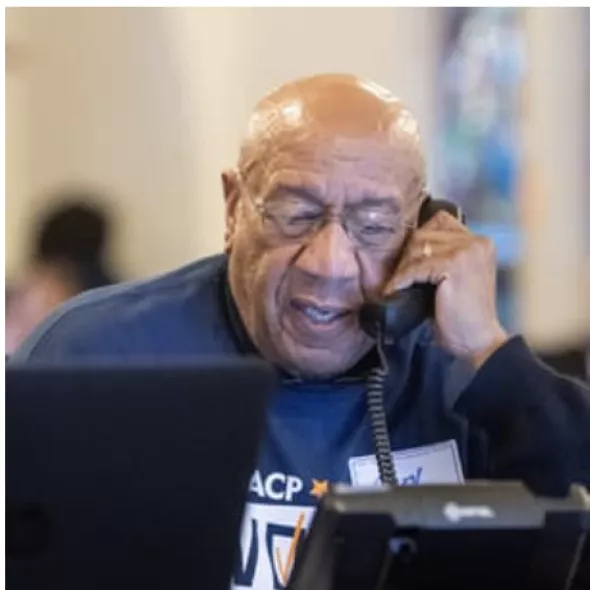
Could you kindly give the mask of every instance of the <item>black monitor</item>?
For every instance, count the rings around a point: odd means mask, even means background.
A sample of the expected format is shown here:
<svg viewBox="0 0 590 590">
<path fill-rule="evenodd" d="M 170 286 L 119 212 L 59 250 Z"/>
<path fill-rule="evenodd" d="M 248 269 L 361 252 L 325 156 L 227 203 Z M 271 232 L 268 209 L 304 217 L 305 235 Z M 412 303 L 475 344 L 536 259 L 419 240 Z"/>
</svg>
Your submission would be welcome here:
<svg viewBox="0 0 590 590">
<path fill-rule="evenodd" d="M 274 371 L 261 361 L 196 359 L 127 366 L 101 365 L 40 367 L 36 365 L 6 369 L 6 586 L 8 590 L 47 588 L 66 590 L 133 590 L 188 589 L 228 590 L 238 552 L 239 531 L 250 477 L 255 467 L 259 442 L 263 431 L 267 398 L 277 383 Z"/>
<path fill-rule="evenodd" d="M 336 485 L 321 503 L 309 533 L 296 560 L 288 588 L 294 590 L 426 590 L 434 589 L 473 590 L 564 590 L 574 588 L 589 590 L 588 578 L 582 581 L 582 568 L 588 566 L 590 543 L 587 538 L 590 527 L 590 497 L 583 487 L 573 486 L 567 499 L 538 498 L 518 482 L 481 482 L 458 485 L 429 485 L 362 490 Z"/>
</svg>

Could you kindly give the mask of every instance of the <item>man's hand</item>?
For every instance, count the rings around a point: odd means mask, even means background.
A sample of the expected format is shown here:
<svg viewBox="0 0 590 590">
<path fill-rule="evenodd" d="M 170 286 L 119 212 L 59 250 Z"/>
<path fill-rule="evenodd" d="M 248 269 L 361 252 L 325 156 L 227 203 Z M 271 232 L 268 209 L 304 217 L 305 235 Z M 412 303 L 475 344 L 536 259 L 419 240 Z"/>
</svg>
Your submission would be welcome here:
<svg viewBox="0 0 590 590">
<path fill-rule="evenodd" d="M 395 274 L 385 291 L 386 295 L 418 283 L 429 283 L 437 285 L 435 311 L 435 325 L 439 343 L 457 357 L 469 360 L 478 369 L 488 357 L 509 338 L 500 324 L 497 315 L 495 302 L 496 292 L 496 262 L 494 246 L 489 239 L 475 235 L 456 219 L 446 212 L 440 212 L 413 233 L 408 242 Z"/>
</svg>

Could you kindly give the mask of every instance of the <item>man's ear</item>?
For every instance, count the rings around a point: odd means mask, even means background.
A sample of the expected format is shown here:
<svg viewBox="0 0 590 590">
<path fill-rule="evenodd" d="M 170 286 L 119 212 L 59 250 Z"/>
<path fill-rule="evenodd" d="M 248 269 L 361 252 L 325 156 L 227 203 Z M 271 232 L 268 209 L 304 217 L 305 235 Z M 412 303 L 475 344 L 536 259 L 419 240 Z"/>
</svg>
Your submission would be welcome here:
<svg viewBox="0 0 590 590">
<path fill-rule="evenodd" d="M 239 188 L 237 173 L 233 168 L 222 172 L 222 181 L 225 203 L 225 221 L 226 225 L 224 237 L 224 249 L 226 253 L 230 252 L 232 248 L 234 235 L 235 231 L 237 207 L 240 193 Z"/>
</svg>

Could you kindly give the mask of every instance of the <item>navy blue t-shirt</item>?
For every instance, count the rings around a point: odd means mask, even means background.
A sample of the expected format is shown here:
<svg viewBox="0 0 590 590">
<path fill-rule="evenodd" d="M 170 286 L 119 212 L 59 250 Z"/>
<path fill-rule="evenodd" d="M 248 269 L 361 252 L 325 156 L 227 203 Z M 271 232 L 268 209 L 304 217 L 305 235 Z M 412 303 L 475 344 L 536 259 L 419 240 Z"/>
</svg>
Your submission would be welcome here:
<svg viewBox="0 0 590 590">
<path fill-rule="evenodd" d="M 389 373 L 385 403 L 395 465 L 400 483 L 462 482 L 464 478 L 490 477 L 523 479 L 535 489 L 548 493 L 562 493 L 572 481 L 590 483 L 590 395 L 581 385 L 560 377 L 538 362 L 520 337 L 515 337 L 496 352 L 474 376 L 468 366 L 451 357 L 434 343 L 427 324 L 388 350 Z M 357 485 L 374 485 L 379 479 L 366 407 L 365 379 L 372 355 L 344 376 L 327 382 L 306 382 L 284 377 L 280 394 L 274 397 L 268 413 L 268 423 L 255 473 L 252 477 L 241 539 L 242 552 L 233 582 L 237 588 L 283 588 L 291 570 L 295 547 L 309 525 L 315 507 L 329 482 L 345 482 Z M 51 316 L 16 354 L 12 362 L 68 362 L 95 358 L 125 360 L 153 357 L 256 354 L 239 317 L 228 288 L 225 256 L 213 256 L 151 280 L 103 288 L 77 297 Z"/>
</svg>

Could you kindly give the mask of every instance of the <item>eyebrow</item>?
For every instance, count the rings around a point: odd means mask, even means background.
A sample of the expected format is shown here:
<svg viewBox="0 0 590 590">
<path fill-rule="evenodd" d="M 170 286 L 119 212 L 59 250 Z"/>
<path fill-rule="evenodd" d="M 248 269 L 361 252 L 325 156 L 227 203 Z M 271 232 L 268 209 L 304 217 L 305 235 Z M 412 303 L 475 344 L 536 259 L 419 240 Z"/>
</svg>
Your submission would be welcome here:
<svg viewBox="0 0 590 590">
<path fill-rule="evenodd" d="M 386 208 L 395 214 L 399 214 L 401 210 L 397 199 L 393 196 L 385 197 L 377 197 L 373 195 L 364 195 L 360 201 L 346 205 L 348 209 L 369 209 Z"/>
<path fill-rule="evenodd" d="M 269 196 L 283 192 L 289 193 L 294 195 L 319 206 L 325 207 L 325 202 L 320 196 L 319 191 L 309 186 L 297 186 L 283 182 L 272 185 L 267 192 L 267 196 Z"/>
<path fill-rule="evenodd" d="M 322 207 L 326 206 L 325 199 L 322 198 L 320 189 L 311 184 L 297 185 L 284 181 L 280 181 L 275 183 L 271 183 L 266 192 L 267 197 L 283 192 L 292 194 L 309 202 Z M 345 204 L 345 208 L 350 209 L 377 208 L 381 208 L 385 207 L 395 214 L 399 214 L 401 210 L 398 200 L 395 196 L 391 195 L 385 196 L 377 196 L 373 193 L 365 193 L 358 202 Z"/>
</svg>

